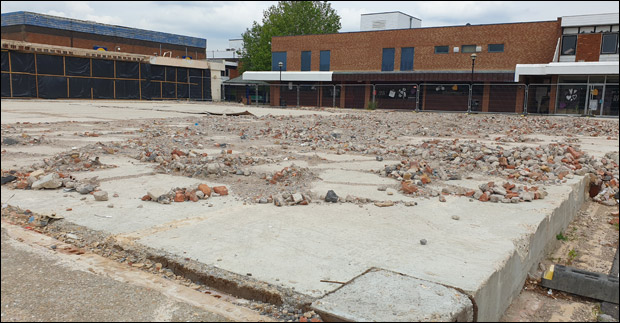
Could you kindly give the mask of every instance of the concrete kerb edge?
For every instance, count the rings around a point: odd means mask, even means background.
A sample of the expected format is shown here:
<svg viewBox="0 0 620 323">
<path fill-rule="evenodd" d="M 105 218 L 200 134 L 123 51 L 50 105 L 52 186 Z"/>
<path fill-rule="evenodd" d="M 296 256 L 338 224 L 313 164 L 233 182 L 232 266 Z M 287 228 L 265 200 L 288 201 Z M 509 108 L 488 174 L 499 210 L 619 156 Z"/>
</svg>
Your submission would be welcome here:
<svg viewBox="0 0 620 323">
<path fill-rule="evenodd" d="M 169 269 L 176 275 L 189 279 L 195 283 L 200 283 L 224 293 L 237 297 L 272 304 L 277 306 L 286 305 L 301 309 L 312 303 L 315 298 L 296 292 L 288 288 L 272 285 L 247 276 L 245 276 L 189 259 L 161 250 L 142 245 L 126 239 L 119 239 L 114 235 L 102 231 L 90 229 L 63 219 L 49 224 L 56 227 L 53 231 L 72 232 L 76 235 L 87 245 L 97 242 L 101 245 L 123 251 L 130 255 L 161 263 L 163 268 Z"/>
</svg>

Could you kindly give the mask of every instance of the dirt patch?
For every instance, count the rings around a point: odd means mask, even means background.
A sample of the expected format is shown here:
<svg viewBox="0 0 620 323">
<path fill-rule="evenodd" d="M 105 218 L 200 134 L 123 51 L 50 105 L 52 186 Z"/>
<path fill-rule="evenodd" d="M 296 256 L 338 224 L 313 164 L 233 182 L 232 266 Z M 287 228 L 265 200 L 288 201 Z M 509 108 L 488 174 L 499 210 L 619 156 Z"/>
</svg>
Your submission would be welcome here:
<svg viewBox="0 0 620 323">
<path fill-rule="evenodd" d="M 611 223 L 619 209 L 588 201 L 584 205 L 575 218 L 569 225 L 565 231 L 556 235 L 557 247 L 542 261 L 536 276 L 528 279 L 521 293 L 507 310 L 501 321 L 506 322 L 514 321 L 529 322 L 561 321 L 568 322 L 596 322 L 598 316 L 601 312 L 601 305 L 600 301 L 595 300 L 541 287 L 540 280 L 543 270 L 547 268 L 552 264 L 559 264 L 599 273 L 609 274 L 618 245 L 618 226 Z"/>
</svg>

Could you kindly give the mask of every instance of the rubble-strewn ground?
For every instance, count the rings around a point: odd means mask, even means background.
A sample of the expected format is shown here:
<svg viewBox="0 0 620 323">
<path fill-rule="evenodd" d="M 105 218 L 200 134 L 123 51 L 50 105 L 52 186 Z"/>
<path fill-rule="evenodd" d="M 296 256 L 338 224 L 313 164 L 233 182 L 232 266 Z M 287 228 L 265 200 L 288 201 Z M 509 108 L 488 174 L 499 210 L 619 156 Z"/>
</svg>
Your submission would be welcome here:
<svg viewBox="0 0 620 323">
<path fill-rule="evenodd" d="M 136 116 L 136 109 L 130 109 L 132 117 L 122 118 L 127 109 L 116 109 L 119 115 L 71 122 L 72 116 L 55 115 L 52 122 L 5 122 L 6 111 L 3 107 L 2 136 L 2 164 L 3 190 L 2 203 L 12 204 L 6 193 L 12 190 L 63 190 L 62 198 L 72 198 L 76 195 L 114 208 L 118 193 L 102 191 L 100 173 L 118 171 L 118 177 L 106 177 L 105 181 L 134 176 L 123 173 L 128 164 L 137 165 L 145 172 L 195 178 L 193 185 L 145 186 L 139 194 L 143 202 L 168 204 L 205 202 L 209 207 L 218 201 L 233 199 L 246 205 L 267 204 L 271 207 L 292 206 L 298 209 L 310 204 L 333 204 L 335 212 L 343 202 L 364 206 L 388 207 L 399 204 L 415 207 L 418 201 L 431 199 L 438 203 L 452 203 L 450 197 L 463 197 L 474 203 L 537 203 L 546 198 L 550 187 L 566 185 L 567 181 L 577 176 L 589 176 L 592 184 L 588 190 L 593 203 L 571 225 L 564 235 L 578 243 L 569 249 L 563 245 L 552 257 L 578 264 L 601 264 L 588 269 L 605 272 L 618 244 L 617 225 L 609 224 L 599 225 L 604 210 L 617 209 L 618 177 L 618 119 L 478 114 L 427 113 L 325 109 L 302 109 L 299 114 L 282 113 L 246 115 L 212 115 L 204 112 L 164 115 L 162 111 L 174 112 L 174 103 L 166 103 L 159 109 Z M 376 190 L 329 191 L 323 187 L 369 186 L 365 181 L 376 181 Z M 304 314 L 291 308 L 289 313 L 275 318 L 298 320 Z M 29 219 L 44 228 L 55 220 L 43 217 Z M 137 263 L 166 275 L 165 268 L 156 268 L 156 263 Z M 477 181 L 476 186 L 465 185 L 468 180 Z M 600 242 L 592 243 L 593 236 L 599 237 Z M 136 263 L 117 255 L 116 259 Z M 280 308 L 264 312 L 281 312 Z M 114 252 L 102 254 L 116 257 Z"/>
</svg>

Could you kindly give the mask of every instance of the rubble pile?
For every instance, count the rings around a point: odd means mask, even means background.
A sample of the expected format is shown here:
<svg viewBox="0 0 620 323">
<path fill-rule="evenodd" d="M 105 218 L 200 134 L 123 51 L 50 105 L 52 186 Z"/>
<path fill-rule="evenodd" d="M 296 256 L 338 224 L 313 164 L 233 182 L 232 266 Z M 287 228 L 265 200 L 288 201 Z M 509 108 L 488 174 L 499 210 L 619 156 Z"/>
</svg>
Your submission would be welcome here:
<svg viewBox="0 0 620 323">
<path fill-rule="evenodd" d="M 185 187 L 183 188 L 177 187 L 166 190 L 155 188 L 148 191 L 142 198 L 143 201 L 153 201 L 162 204 L 170 204 L 173 202 L 183 202 L 188 201 L 197 202 L 201 200 L 209 199 L 210 197 L 221 196 L 225 196 L 229 194 L 227 186 L 218 186 L 210 187 L 206 184 L 198 184 L 191 187 Z"/>
<path fill-rule="evenodd" d="M 78 180 L 71 175 L 59 172 L 47 172 L 41 169 L 28 173 L 13 171 L 2 171 L 2 178 L 11 178 L 9 186 L 15 189 L 30 189 L 34 190 L 49 189 L 57 189 L 64 188 L 65 192 L 75 191 L 81 194 L 88 194 L 95 191 L 98 188 L 99 184 L 97 177 L 83 180 Z M 103 196 L 97 198 L 97 200 L 103 200 Z"/>
<path fill-rule="evenodd" d="M 489 180 L 514 183 L 521 202 L 527 200 L 532 187 L 544 188 L 549 185 L 560 185 L 570 178 L 592 174 L 595 187 L 591 195 L 597 201 L 610 205 L 615 203 L 614 195 L 618 192 L 618 168 L 617 153 L 598 159 L 579 150 L 584 138 L 595 137 L 618 141 L 618 122 L 591 118 L 551 118 L 542 116 L 480 115 L 398 112 L 379 110 L 372 113 L 351 111 L 345 114 L 293 116 L 237 116 L 215 115 L 157 120 L 141 120 L 136 123 L 125 122 L 131 131 L 123 131 L 128 140 L 94 144 L 49 158 L 32 168 L 65 173 L 112 167 L 101 163 L 98 158 L 101 153 L 132 157 L 142 162 L 153 163 L 155 170 L 161 173 L 199 178 L 214 178 L 232 188 L 245 202 L 254 203 L 266 198 L 270 203 L 280 195 L 308 191 L 308 184 L 318 179 L 311 168 L 290 167 L 290 161 L 278 171 L 267 173 L 256 170 L 256 166 L 276 164 L 294 159 L 304 160 L 309 165 L 334 162 L 326 159 L 316 160 L 307 153 L 373 156 L 378 161 L 400 159 L 400 163 L 386 165 L 373 173 L 398 180 L 399 189 L 408 196 L 439 197 L 443 201 L 442 195 L 464 195 L 469 192 L 457 186 L 450 188 L 450 181 L 477 178 L 493 177 Z M 31 125 L 3 126 L 3 134 L 15 136 Z M 98 131 L 74 132 L 74 136 L 95 137 L 104 136 Z M 352 196 L 351 201 L 364 201 Z"/>
</svg>

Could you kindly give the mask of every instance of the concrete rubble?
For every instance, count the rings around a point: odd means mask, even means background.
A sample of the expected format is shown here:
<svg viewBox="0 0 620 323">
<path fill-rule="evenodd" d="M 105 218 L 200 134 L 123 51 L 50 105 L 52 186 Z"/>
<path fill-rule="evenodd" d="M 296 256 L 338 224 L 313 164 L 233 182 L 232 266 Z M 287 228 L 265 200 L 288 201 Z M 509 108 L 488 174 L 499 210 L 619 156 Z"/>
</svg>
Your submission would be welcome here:
<svg viewBox="0 0 620 323">
<path fill-rule="evenodd" d="M 207 179 L 225 179 L 234 183 L 236 175 L 253 180 L 263 180 L 266 185 L 255 184 L 251 192 L 243 186 L 235 189 L 247 203 L 259 203 L 267 197 L 269 204 L 277 194 L 297 194 L 308 191 L 307 183 L 317 179 L 319 175 L 310 168 L 291 165 L 276 171 L 255 171 L 259 167 L 280 162 L 279 157 L 293 147 L 310 152 L 326 151 L 333 152 L 343 151 L 350 155 L 376 155 L 376 161 L 400 159 L 400 163 L 386 163 L 384 168 L 375 170 L 376 174 L 401 181 L 400 192 L 417 197 L 438 197 L 444 202 L 444 195 L 466 196 L 482 201 L 509 203 L 529 202 L 546 197 L 545 186 L 560 185 L 568 179 L 589 174 L 598 188 L 592 196 L 595 201 L 608 205 L 616 204 L 613 197 L 618 191 L 618 152 L 609 152 L 602 158 L 596 158 L 581 150 L 576 135 L 601 136 L 605 133 L 611 141 L 618 132 L 611 123 L 599 120 L 527 118 L 508 116 L 479 116 L 475 123 L 463 121 L 464 115 L 441 115 L 446 121 L 440 123 L 436 116 L 430 115 L 405 121 L 382 111 L 372 114 L 303 118 L 278 116 L 245 116 L 229 117 L 233 122 L 222 124 L 217 117 L 200 119 L 196 126 L 180 128 L 165 121 L 142 122 L 139 129 L 133 132 L 134 137 L 122 142 L 99 142 L 58 154 L 19 172 L 16 188 L 29 188 L 33 183 L 26 184 L 22 179 L 32 171 L 58 172 L 61 178 L 72 173 L 117 167 L 101 163 L 98 155 L 117 154 L 134 157 L 137 161 L 153 163 L 155 172 Z M 504 179 L 504 183 L 491 183 L 473 190 L 450 183 L 468 178 L 473 174 Z M 239 144 L 226 143 L 208 138 L 214 133 L 238 134 L 243 138 Z M 566 137 L 556 142 L 542 144 L 531 134 L 545 134 Z M 251 141 L 266 140 L 274 142 L 270 147 L 252 145 Z M 414 142 L 398 138 L 413 138 L 417 136 L 436 138 Z M 291 154 L 286 159 L 291 161 L 309 159 Z M 460 135 L 479 139 L 441 139 Z M 94 132 L 83 132 L 80 136 L 102 136 Z M 2 133 L 14 133 L 13 126 L 7 126 Z M 505 134 L 491 139 L 488 133 L 499 133 Z M 435 183 L 444 186 L 440 192 L 436 191 Z M 231 148 L 241 145 L 243 152 Z M 358 203 L 361 199 L 348 199 Z M 335 201 L 330 195 L 326 200 Z M 379 202 L 379 198 L 367 202 Z M 309 203 L 312 199 L 303 199 Z"/>
</svg>

